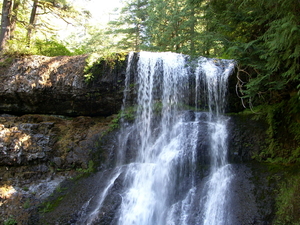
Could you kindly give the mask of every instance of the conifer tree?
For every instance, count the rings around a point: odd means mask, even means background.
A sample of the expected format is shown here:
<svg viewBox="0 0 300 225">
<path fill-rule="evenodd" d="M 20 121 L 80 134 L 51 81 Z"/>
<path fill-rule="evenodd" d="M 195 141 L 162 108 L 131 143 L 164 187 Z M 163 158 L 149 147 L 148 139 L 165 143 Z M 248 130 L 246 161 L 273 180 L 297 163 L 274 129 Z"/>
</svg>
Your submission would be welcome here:
<svg viewBox="0 0 300 225">
<path fill-rule="evenodd" d="M 244 86 L 243 91 L 243 98 L 247 97 L 253 104 L 255 98 L 258 103 L 276 103 L 288 98 L 300 88 L 300 63 L 300 5 L 294 0 L 284 0 L 272 1 L 264 0 L 260 1 L 248 0 L 237 0 L 233 2 L 229 0 L 211 0 L 209 4 L 210 19 L 208 20 L 216 24 L 214 31 L 219 37 L 223 50 L 219 56 L 223 56 L 237 59 L 240 65 L 242 78 Z"/>
<path fill-rule="evenodd" d="M 2 9 L 1 29 L 0 42 L 0 50 L 5 50 L 5 49 L 9 40 L 22 43 L 25 46 L 28 46 L 35 30 L 45 34 L 50 33 L 54 31 L 55 24 L 51 24 L 51 22 L 47 16 L 51 15 L 56 18 L 61 19 L 67 23 L 71 23 L 89 15 L 85 12 L 81 13 L 73 8 L 66 0 L 3 0 Z M 23 40 L 27 39 L 26 41 Z"/>
<path fill-rule="evenodd" d="M 147 13 L 146 9 L 147 5 L 147 0 L 131 0 L 127 2 L 125 7 L 121 11 L 121 16 L 116 21 L 112 21 L 108 24 L 112 25 L 112 29 L 108 33 L 119 35 L 122 36 L 121 40 L 117 44 L 120 49 L 124 49 L 136 51 L 139 51 L 141 46 L 143 45 L 145 41 L 144 37 L 145 33 L 145 22 L 147 18 Z"/>
<path fill-rule="evenodd" d="M 151 50 L 162 51 L 187 52 L 187 40 L 189 35 L 190 35 L 188 23 L 188 17 L 189 15 L 187 6 L 186 1 L 178 0 L 163 1 L 155 0 L 150 0 L 148 10 L 149 18 L 146 24 L 146 31 L 148 39 L 149 46 L 147 47 Z"/>
</svg>

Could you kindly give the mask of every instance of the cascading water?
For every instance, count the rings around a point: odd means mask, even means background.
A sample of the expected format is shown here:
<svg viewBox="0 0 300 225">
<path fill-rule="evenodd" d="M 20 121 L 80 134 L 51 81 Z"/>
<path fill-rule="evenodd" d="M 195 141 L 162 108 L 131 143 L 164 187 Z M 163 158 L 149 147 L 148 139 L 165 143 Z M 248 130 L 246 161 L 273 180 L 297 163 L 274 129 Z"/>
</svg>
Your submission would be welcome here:
<svg viewBox="0 0 300 225">
<path fill-rule="evenodd" d="M 106 213 L 104 203 L 117 180 L 122 184 L 118 191 L 118 200 L 113 214 L 104 224 L 136 225 L 197 224 L 230 224 L 230 215 L 226 210 L 228 189 L 232 175 L 227 159 L 226 128 L 227 118 L 223 116 L 227 83 L 227 79 L 234 67 L 233 61 L 208 59 L 202 57 L 188 67 L 188 57 L 180 54 L 172 53 L 160 53 L 140 52 L 134 81 L 136 88 L 136 115 L 133 123 L 122 123 L 118 146 L 118 160 L 115 168 L 107 182 L 106 186 L 99 195 L 94 197 L 96 203 L 92 204 L 93 200 L 89 200 L 84 208 L 85 211 L 77 224 L 100 224 L 101 219 Z M 201 150 L 205 151 L 205 145 L 208 150 L 210 170 L 204 179 L 199 173 L 201 165 Z M 127 103 L 130 80 L 131 62 L 129 62 L 127 70 L 126 87 L 124 93 L 124 107 Z M 187 109 L 191 102 L 191 89 L 196 95 L 192 97 L 195 101 L 196 112 Z M 200 107 L 208 107 L 208 112 L 198 112 Z M 133 58 L 131 53 L 129 59 Z"/>
<path fill-rule="evenodd" d="M 203 222 L 204 225 L 224 224 L 231 224 L 230 214 L 227 207 L 229 195 L 228 188 L 233 175 L 230 170 L 230 166 L 227 161 L 227 118 L 223 116 L 225 103 L 225 95 L 227 88 L 227 81 L 231 71 L 232 67 L 225 68 L 225 69 L 205 59 L 200 65 L 196 74 L 197 75 L 201 74 L 207 88 L 208 106 L 209 110 L 208 129 L 208 133 L 210 136 L 210 166 L 211 170 L 209 178 L 205 185 L 204 191 L 205 201 L 204 205 Z"/>
</svg>

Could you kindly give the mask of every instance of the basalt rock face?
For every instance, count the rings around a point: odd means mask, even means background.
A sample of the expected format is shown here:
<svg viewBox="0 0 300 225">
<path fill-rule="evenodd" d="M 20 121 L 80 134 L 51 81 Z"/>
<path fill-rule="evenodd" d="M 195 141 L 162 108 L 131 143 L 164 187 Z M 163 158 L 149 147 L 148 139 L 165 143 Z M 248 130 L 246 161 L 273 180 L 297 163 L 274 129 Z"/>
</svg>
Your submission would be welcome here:
<svg viewBox="0 0 300 225">
<path fill-rule="evenodd" d="M 84 72 L 87 56 L 85 55 L 71 57 L 65 56 L 56 57 L 32 56 L 14 59 L 11 66 L 7 68 L 2 68 L 0 74 L 0 113 L 21 114 L 35 113 L 36 114 L 51 114 L 75 116 L 81 116 L 110 115 L 117 112 L 120 108 L 123 96 L 123 89 L 125 73 L 125 60 L 124 67 L 118 66 L 113 69 L 103 70 L 103 74 L 91 82 L 86 82 Z"/>
<path fill-rule="evenodd" d="M 0 166 L 6 166 L 10 167 L 19 166 L 28 166 L 41 164 L 45 163 L 53 167 L 62 169 L 75 168 L 87 168 L 87 164 L 92 146 L 97 141 L 97 137 L 104 131 L 108 129 L 108 124 L 110 119 L 85 117 L 68 118 L 64 118 L 56 116 L 38 115 L 25 115 L 20 117 L 2 114 L 0 117 L 0 150 L 1 154 L 0 161 Z"/>
<path fill-rule="evenodd" d="M 15 116 L 3 114 L 0 117 L 0 204 L 1 208 L 0 213 L 0 225 L 11 216 L 20 224 L 36 224 L 29 222 L 31 216 L 38 215 L 37 208 L 47 198 L 60 187 L 62 182 L 68 181 L 68 178 L 79 176 L 99 166 L 104 167 L 105 162 L 110 158 L 110 149 L 108 144 L 103 145 L 103 135 L 110 128 L 109 125 L 113 117 L 82 117 L 68 118 L 59 116 L 39 115 L 31 115 Z"/>
<path fill-rule="evenodd" d="M 266 141 L 268 138 L 266 131 L 268 127 L 266 121 L 260 120 L 254 120 L 252 115 L 231 115 L 228 124 L 229 133 L 228 142 L 228 158 L 231 163 L 246 163 L 252 161 L 253 157 L 259 154 L 267 145 Z"/>
</svg>

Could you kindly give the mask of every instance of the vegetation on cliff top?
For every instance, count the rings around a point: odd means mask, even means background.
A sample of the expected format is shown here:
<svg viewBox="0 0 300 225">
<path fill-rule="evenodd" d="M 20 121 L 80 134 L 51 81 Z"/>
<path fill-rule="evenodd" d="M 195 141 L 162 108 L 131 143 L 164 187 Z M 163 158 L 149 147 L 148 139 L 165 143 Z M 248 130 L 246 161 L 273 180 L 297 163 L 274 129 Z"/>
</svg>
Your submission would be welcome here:
<svg viewBox="0 0 300 225">
<path fill-rule="evenodd" d="M 86 65 L 84 69 L 84 74 L 85 80 L 88 84 L 97 78 L 101 78 L 100 77 L 107 73 L 110 73 L 114 70 L 118 70 L 122 69 L 125 65 L 126 57 L 127 53 L 109 53 L 100 55 L 95 53 L 96 54 L 90 54 L 86 61 Z"/>
</svg>

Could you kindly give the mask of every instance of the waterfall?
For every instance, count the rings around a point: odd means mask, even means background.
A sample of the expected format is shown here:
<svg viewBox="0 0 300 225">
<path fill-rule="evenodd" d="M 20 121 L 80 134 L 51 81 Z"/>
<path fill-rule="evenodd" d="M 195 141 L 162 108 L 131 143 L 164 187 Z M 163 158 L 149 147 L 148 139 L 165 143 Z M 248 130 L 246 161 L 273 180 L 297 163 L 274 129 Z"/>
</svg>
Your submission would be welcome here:
<svg viewBox="0 0 300 225">
<path fill-rule="evenodd" d="M 214 63 L 210 60 L 202 59 L 198 65 L 196 76 L 201 76 L 200 80 L 203 80 L 207 88 L 206 95 L 208 99 L 209 116 L 208 123 L 208 132 L 210 140 L 210 166 L 211 170 L 208 181 L 205 184 L 203 198 L 205 199 L 204 204 L 203 223 L 204 225 L 231 224 L 228 202 L 230 195 L 228 191 L 231 179 L 232 179 L 233 175 L 230 169 L 230 166 L 227 161 L 227 122 L 228 118 L 223 115 L 225 103 L 228 77 L 233 69 L 231 64 L 226 68 Z"/>
<path fill-rule="evenodd" d="M 140 52 L 135 71 L 134 82 L 136 100 L 130 100 L 128 95 L 133 64 L 129 61 L 128 65 L 123 107 L 129 105 L 127 101 L 134 102 L 136 109 L 135 121 L 131 122 L 123 121 L 120 129 L 116 167 L 110 176 L 105 187 L 95 198 L 97 203 L 91 204 L 89 200 L 79 224 L 99 224 L 108 213 L 105 202 L 114 202 L 114 212 L 100 224 L 137 225 L 206 224 L 230 224 L 230 213 L 226 209 L 229 196 L 228 191 L 233 174 L 227 161 L 227 130 L 226 126 L 228 118 L 224 115 L 225 103 L 228 77 L 234 68 L 234 62 L 230 60 L 223 60 L 209 59 L 202 57 L 196 60 L 190 60 L 188 56 L 175 53 L 162 53 Z M 109 194 L 117 180 L 120 187 L 117 191 L 118 198 L 111 199 Z M 129 59 L 133 58 L 131 53 Z"/>
</svg>

